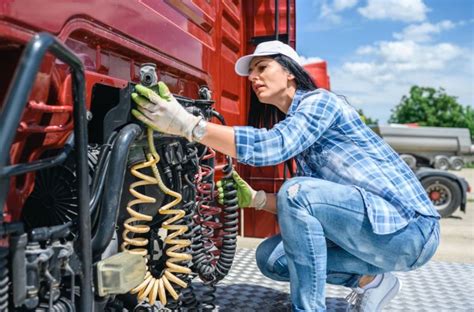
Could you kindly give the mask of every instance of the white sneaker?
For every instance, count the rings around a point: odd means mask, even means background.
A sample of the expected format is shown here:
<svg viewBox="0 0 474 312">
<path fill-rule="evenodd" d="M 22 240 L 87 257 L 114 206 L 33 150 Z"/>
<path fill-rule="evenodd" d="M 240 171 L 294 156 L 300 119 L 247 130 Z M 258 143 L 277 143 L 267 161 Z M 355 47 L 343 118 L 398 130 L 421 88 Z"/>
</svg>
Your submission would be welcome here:
<svg viewBox="0 0 474 312">
<path fill-rule="evenodd" d="M 350 311 L 373 312 L 378 312 L 394 298 L 401 289 L 401 282 L 396 276 L 391 273 L 384 273 L 378 286 L 366 289 L 360 288 L 358 287 L 351 292 L 346 298 L 349 304 L 348 309 Z"/>
</svg>

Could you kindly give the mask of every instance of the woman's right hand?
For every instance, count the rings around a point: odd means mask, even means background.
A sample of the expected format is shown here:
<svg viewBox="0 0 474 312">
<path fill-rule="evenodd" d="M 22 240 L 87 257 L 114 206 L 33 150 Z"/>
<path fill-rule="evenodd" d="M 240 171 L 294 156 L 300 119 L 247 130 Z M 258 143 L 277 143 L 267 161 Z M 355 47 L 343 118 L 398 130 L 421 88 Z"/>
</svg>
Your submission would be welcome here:
<svg viewBox="0 0 474 312">
<path fill-rule="evenodd" d="M 240 177 L 235 170 L 232 173 L 232 179 L 223 179 L 217 182 L 218 200 L 219 203 L 225 205 L 225 200 L 227 192 L 231 191 L 235 187 L 236 191 L 237 189 L 238 205 L 240 208 L 255 207 L 259 203 L 256 203 L 257 192 L 244 180 Z"/>
<path fill-rule="evenodd" d="M 139 84 L 135 86 L 135 92 L 131 94 L 132 99 L 137 105 L 137 109 L 132 109 L 133 116 L 154 130 L 165 133 L 185 137 L 191 142 L 193 139 L 192 131 L 201 119 L 201 117 L 195 116 L 189 113 L 174 97 L 169 90 L 165 83 L 160 82 L 152 89 Z"/>
</svg>

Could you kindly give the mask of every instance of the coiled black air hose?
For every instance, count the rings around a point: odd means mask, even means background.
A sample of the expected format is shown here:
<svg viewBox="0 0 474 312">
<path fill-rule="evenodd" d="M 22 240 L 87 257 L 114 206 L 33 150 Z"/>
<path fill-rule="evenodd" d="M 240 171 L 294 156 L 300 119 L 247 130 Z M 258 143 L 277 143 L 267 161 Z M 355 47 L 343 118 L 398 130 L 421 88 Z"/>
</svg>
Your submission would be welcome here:
<svg viewBox="0 0 474 312">
<path fill-rule="evenodd" d="M 0 311 L 8 311 L 9 297 L 9 279 L 8 260 L 9 252 L 8 248 L 2 247 L 0 250 Z"/>
<path fill-rule="evenodd" d="M 224 201 L 225 205 L 223 209 L 224 213 L 224 225 L 223 229 L 224 231 L 220 256 L 216 264 L 216 268 L 218 275 L 216 280 L 220 280 L 227 275 L 231 268 L 236 251 L 238 227 L 238 204 L 237 191 L 234 186 L 233 189 L 228 190 L 225 195 Z M 225 175 L 224 180 L 232 179 L 232 162 L 223 169 Z"/>
</svg>

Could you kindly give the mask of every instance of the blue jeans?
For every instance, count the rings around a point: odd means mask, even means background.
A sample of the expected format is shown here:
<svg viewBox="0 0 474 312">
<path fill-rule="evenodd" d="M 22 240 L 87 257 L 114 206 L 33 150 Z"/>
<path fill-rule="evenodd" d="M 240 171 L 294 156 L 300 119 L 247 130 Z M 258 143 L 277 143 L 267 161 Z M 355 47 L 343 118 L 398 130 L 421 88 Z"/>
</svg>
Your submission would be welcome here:
<svg viewBox="0 0 474 312">
<path fill-rule="evenodd" d="M 279 191 L 277 199 L 278 218 L 281 234 L 271 237 L 260 244 L 256 253 L 257 265 L 264 275 L 277 281 L 290 281 L 292 307 L 294 311 L 325 311 L 325 283 L 354 287 L 358 285 L 359 278 L 363 275 L 376 275 L 384 272 L 412 270 L 426 263 L 434 254 L 439 243 L 439 224 L 438 219 L 419 215 L 405 227 L 392 234 L 380 235 L 373 233 L 366 211 L 362 196 L 356 188 L 319 179 L 306 177 L 297 177 L 286 182 Z"/>
</svg>

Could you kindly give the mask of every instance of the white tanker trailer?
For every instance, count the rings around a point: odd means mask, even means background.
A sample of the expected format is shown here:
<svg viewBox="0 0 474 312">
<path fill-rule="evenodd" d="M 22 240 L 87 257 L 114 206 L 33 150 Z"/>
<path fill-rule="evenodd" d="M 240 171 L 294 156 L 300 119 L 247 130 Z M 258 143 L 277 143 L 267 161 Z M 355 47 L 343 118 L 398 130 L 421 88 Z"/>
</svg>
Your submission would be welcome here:
<svg viewBox="0 0 474 312">
<path fill-rule="evenodd" d="M 466 162 L 474 162 L 474 147 L 472 143 L 469 130 L 462 128 L 430 127 L 425 127 L 390 124 L 371 128 L 384 139 L 407 163 L 414 172 L 427 192 L 429 197 L 440 214 L 444 217 L 450 216 L 459 206 L 462 212 L 466 212 L 467 193 L 471 190 L 466 180 L 446 170 L 461 170 Z"/>
<path fill-rule="evenodd" d="M 461 170 L 466 162 L 474 162 L 474 146 L 472 143 L 469 129 L 465 128 L 431 127 L 424 127 L 394 124 L 382 125 L 372 129 L 377 133 L 403 158 L 412 169 L 420 167 L 430 167 L 442 170 Z"/>
</svg>

